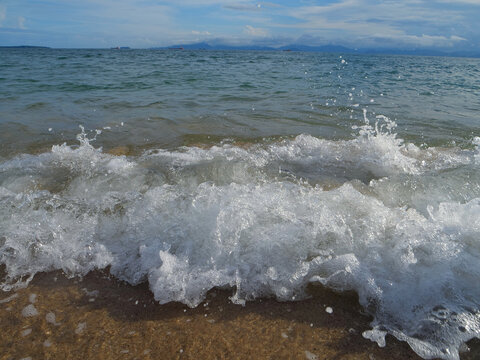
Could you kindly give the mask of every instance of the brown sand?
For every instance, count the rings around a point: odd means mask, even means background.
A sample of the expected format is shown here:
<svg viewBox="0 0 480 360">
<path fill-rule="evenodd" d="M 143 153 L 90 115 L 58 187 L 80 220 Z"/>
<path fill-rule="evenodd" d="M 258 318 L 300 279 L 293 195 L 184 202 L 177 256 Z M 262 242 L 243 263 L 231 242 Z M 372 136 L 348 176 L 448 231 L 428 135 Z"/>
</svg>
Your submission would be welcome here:
<svg viewBox="0 0 480 360">
<path fill-rule="evenodd" d="M 111 278 L 106 274 L 97 272 L 88 275 L 82 280 L 77 279 L 69 280 L 57 272 L 37 275 L 29 286 L 16 292 L 0 293 L 0 360 L 25 358 L 38 359 L 365 359 L 387 359 L 392 360 L 419 359 L 406 344 L 387 336 L 387 348 L 381 348 L 361 336 L 362 332 L 368 328 L 369 318 L 362 315 L 355 294 L 337 294 L 321 287 L 311 288 L 312 298 L 304 301 L 284 303 L 269 299 L 248 302 L 245 307 L 233 304 L 227 299 L 232 291 L 214 290 L 209 293 L 206 301 L 194 309 L 175 303 L 160 305 L 156 303 L 146 285 L 134 287 Z M 461 359 L 479 359 L 479 346 L 474 345 L 472 350 Z M 333 308 L 333 314 L 325 312 L 325 305 Z"/>
<path fill-rule="evenodd" d="M 132 151 L 128 146 L 117 146 L 115 147 L 110 149 L 106 152 L 112 155 L 118 156 L 125 155 L 131 155 Z"/>
</svg>

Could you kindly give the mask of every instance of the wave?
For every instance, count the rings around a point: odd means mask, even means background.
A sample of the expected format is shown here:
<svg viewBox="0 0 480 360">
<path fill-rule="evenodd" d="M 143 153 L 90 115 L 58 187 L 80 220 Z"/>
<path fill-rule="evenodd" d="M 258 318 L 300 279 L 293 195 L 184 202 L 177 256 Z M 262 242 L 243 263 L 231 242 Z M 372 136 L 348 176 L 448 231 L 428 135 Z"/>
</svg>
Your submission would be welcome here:
<svg viewBox="0 0 480 360">
<path fill-rule="evenodd" d="M 114 156 L 94 147 L 84 131 L 78 136 L 79 146 L 55 145 L 50 152 L 37 155 L 22 155 L 0 163 L 0 262 L 7 271 L 0 288 L 7 291 L 28 284 L 36 273 L 61 269 L 72 277 L 108 267 L 113 275 L 132 284 L 148 281 L 156 300 L 162 303 L 179 301 L 193 307 L 202 302 L 208 290 L 217 287 L 233 288 L 232 301 L 241 305 L 254 298 L 273 296 L 282 301 L 305 299 L 307 285 L 315 281 L 340 291 L 355 290 L 364 309 L 374 317 L 372 328 L 363 335 L 384 346 L 387 332 L 406 342 L 423 358 L 459 359 L 458 350 L 464 342 L 480 335 L 480 249 L 480 190 L 479 161 L 480 137 L 473 140 L 472 149 L 420 147 L 397 138 L 393 121 L 379 115 L 372 126 L 365 115 L 365 125 L 358 128 L 358 136 L 350 140 L 331 141 L 306 135 L 278 142 L 237 146 L 225 142 L 209 148 L 183 147 L 173 151 L 161 149 L 146 151 L 138 157 Z"/>
</svg>

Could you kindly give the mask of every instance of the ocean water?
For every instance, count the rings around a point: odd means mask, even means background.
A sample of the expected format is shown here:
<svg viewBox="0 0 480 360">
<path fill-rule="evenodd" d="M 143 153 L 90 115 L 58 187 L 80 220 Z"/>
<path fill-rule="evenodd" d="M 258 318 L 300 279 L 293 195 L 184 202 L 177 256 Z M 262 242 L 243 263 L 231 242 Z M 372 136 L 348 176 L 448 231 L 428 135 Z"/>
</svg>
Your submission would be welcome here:
<svg viewBox="0 0 480 360">
<path fill-rule="evenodd" d="M 386 333 L 406 342 L 423 358 L 457 359 L 465 341 L 480 336 L 480 94 L 480 59 L 282 52 L 208 51 L 1 49 L 0 54 L 0 263 L 5 274 L 0 285 L 4 291 L 27 285 L 36 273 L 60 269 L 73 276 L 108 267 L 113 275 L 132 284 L 147 282 L 159 303 L 178 301 L 196 307 L 212 287 L 232 288 L 232 301 L 241 305 L 252 299 L 272 296 L 285 302 L 305 298 L 307 284 L 317 282 L 340 291 L 355 290 L 365 311 L 373 316 L 372 329 L 362 335 L 384 346 Z"/>
</svg>

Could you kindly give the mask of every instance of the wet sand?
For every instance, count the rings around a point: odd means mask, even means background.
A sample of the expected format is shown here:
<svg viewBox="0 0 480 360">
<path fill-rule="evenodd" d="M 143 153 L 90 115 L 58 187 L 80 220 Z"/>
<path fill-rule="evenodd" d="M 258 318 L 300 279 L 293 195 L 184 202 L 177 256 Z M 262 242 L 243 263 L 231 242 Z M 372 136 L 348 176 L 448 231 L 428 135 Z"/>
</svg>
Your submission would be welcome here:
<svg viewBox="0 0 480 360">
<path fill-rule="evenodd" d="M 310 287 L 312 299 L 296 302 L 279 302 L 272 299 L 265 299 L 249 302 L 244 307 L 232 304 L 228 298 L 232 292 L 227 290 L 210 290 L 206 301 L 194 309 L 178 303 L 160 305 L 155 302 L 147 285 L 131 286 L 100 272 L 91 273 L 82 279 L 67 279 L 59 272 L 37 275 L 28 287 L 14 292 L 0 293 L 0 359 L 167 359 L 378 359 L 400 360 L 419 359 L 407 345 L 388 335 L 386 348 L 379 348 L 377 344 L 363 338 L 361 333 L 368 328 L 369 317 L 362 315 L 356 294 L 338 294 L 322 287 Z M 462 360 L 479 358 L 480 346 L 474 343 L 470 352 L 463 355 Z"/>
</svg>

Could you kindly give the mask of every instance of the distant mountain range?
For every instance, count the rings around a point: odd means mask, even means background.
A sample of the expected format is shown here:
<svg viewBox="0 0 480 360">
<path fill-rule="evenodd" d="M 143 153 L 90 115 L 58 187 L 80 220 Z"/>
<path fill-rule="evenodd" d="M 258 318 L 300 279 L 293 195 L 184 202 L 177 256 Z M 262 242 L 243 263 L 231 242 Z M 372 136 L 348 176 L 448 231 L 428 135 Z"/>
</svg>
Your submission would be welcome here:
<svg viewBox="0 0 480 360">
<path fill-rule="evenodd" d="M 415 49 L 373 48 L 353 49 L 338 45 L 332 45 L 312 46 L 300 44 L 292 44 L 277 48 L 265 46 L 257 46 L 253 45 L 241 46 L 236 46 L 219 44 L 211 45 L 205 42 L 174 45 L 166 47 L 154 47 L 150 49 L 166 49 L 205 50 L 245 50 L 268 51 L 290 51 L 313 52 L 347 53 L 350 54 L 382 54 L 405 55 L 436 56 L 465 57 L 480 57 L 480 51 L 454 51 L 450 52 L 446 51 L 430 49 Z"/>
<path fill-rule="evenodd" d="M 17 46 L 0 46 L 0 48 L 11 48 L 9 49 L 17 48 L 26 49 L 24 48 L 30 49 L 28 48 L 36 49 L 34 48 L 45 49 L 49 49 L 49 47 L 41 46 L 36 46 L 24 45 L 21 45 Z"/>
</svg>

